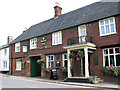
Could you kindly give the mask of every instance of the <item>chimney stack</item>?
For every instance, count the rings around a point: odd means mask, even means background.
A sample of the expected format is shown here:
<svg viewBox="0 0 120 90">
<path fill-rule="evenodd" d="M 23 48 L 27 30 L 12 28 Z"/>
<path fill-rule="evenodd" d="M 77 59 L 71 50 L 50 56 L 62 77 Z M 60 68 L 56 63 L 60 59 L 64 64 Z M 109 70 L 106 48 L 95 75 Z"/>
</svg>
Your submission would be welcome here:
<svg viewBox="0 0 120 90">
<path fill-rule="evenodd" d="M 54 18 L 56 18 L 60 15 L 62 14 L 62 8 L 61 8 L 59 3 L 56 2 L 55 4 L 57 5 L 54 7 L 55 13 Z"/>
<path fill-rule="evenodd" d="M 8 43 L 7 41 L 8 44 L 13 41 L 13 36 L 8 36 Z"/>
</svg>

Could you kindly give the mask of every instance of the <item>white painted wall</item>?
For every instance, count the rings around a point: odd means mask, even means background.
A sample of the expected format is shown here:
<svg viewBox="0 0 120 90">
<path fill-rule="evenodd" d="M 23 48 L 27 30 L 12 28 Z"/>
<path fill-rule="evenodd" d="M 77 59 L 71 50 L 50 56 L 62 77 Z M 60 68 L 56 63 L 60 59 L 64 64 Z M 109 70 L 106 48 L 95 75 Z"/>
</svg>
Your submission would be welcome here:
<svg viewBox="0 0 120 90">
<path fill-rule="evenodd" d="M 1 69 L 2 69 L 2 71 L 9 71 L 9 47 L 3 49 L 1 49 Z M 5 53 L 5 49 L 6 49 L 6 53 Z M 6 63 L 6 64 L 5 63 Z M 5 65 L 4 64 L 5 64 Z"/>
<path fill-rule="evenodd" d="M 2 71 L 2 66 L 1 55 L 1 49 L 0 51 L 0 71 Z"/>
</svg>

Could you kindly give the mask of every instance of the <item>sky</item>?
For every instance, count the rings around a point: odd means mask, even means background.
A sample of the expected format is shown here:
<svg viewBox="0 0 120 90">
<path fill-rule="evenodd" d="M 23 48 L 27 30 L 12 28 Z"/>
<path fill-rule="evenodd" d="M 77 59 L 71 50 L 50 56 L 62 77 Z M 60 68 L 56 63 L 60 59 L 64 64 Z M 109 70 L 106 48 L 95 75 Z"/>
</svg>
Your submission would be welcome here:
<svg viewBox="0 0 120 90">
<path fill-rule="evenodd" d="M 31 26 L 41 22 L 49 19 L 54 17 L 54 7 L 56 2 L 58 2 L 62 8 L 62 14 L 69 12 L 82 7 L 93 3 L 101 0 L 0 0 L 0 46 L 6 44 L 7 44 L 7 37 L 9 36 L 13 36 L 13 40 L 14 39 L 20 35 L 25 29 L 26 28 L 30 28 Z"/>
</svg>

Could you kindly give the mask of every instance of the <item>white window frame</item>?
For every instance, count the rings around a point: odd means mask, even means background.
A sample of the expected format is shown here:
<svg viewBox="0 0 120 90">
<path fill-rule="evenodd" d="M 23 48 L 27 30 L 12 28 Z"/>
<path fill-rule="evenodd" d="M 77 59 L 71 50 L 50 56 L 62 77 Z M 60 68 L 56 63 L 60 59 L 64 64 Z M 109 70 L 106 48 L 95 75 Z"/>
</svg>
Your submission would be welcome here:
<svg viewBox="0 0 120 90">
<path fill-rule="evenodd" d="M 21 71 L 21 68 L 22 64 L 21 59 L 16 59 L 16 71 Z M 18 67 L 18 65 L 19 65 L 19 66 Z"/>
<path fill-rule="evenodd" d="M 79 37 L 83 35 L 80 34 L 82 33 L 80 32 L 85 30 L 86 32 L 86 25 L 80 25 L 82 26 L 78 26 L 78 29 Z M 85 27 L 85 29 L 80 29 L 83 27 Z M 86 34 L 85 36 L 87 36 L 87 31 Z"/>
<path fill-rule="evenodd" d="M 57 31 L 59 32 L 52 33 L 52 45 L 55 45 L 62 44 L 62 31 Z"/>
<path fill-rule="evenodd" d="M 100 36 L 104 36 L 114 34 L 116 33 L 116 28 L 115 17 L 110 17 L 110 18 L 102 19 L 104 20 L 99 20 L 99 28 Z M 106 27 L 104 26 L 106 26 L 109 25 L 109 27 L 110 33 L 106 33 Z M 114 28 L 115 32 L 111 32 L 111 25 L 114 24 Z M 104 27 L 105 33 L 106 34 L 102 34 L 101 27 L 103 26 Z M 105 21 L 106 20 L 108 20 L 109 22 L 109 24 L 105 24 Z M 111 23 L 110 24 L 110 19 L 113 19 L 113 23 Z M 104 24 L 105 25 L 101 25 L 101 21 L 103 21 L 104 23 Z"/>
<path fill-rule="evenodd" d="M 51 69 L 51 56 L 53 56 L 53 60 L 52 60 L 55 67 L 54 56 L 55 55 L 49 55 L 47 56 L 46 57 L 47 63 L 46 68 L 50 67 Z M 50 66 L 48 66 L 48 64 L 50 61 Z M 50 60 L 49 62 L 49 58 L 50 56 Z"/>
<path fill-rule="evenodd" d="M 65 67 L 65 65 L 64 61 L 67 61 L 69 59 L 65 59 L 64 55 L 66 55 L 66 58 L 67 56 L 68 58 L 67 53 L 63 53 L 65 54 L 62 54 L 62 61 L 63 65 L 61 66 Z M 67 67 L 66 66 L 66 68 L 67 68 Z"/>
<path fill-rule="evenodd" d="M 120 48 L 120 47 L 116 47 L 112 48 L 106 48 L 102 50 L 103 54 L 103 67 L 105 67 L 105 56 L 108 56 L 108 60 L 109 66 L 107 67 L 111 67 L 110 64 L 110 56 L 114 55 L 112 56 L 114 56 L 114 62 L 115 66 L 113 67 L 117 67 L 116 64 L 116 55 L 120 55 L 120 53 L 116 53 L 115 50 L 116 48 Z M 113 49 L 114 52 L 112 53 L 114 54 L 110 54 L 109 50 L 112 49 Z M 107 50 L 108 52 L 108 54 L 104 54 L 104 50 Z"/>
<path fill-rule="evenodd" d="M 16 43 L 15 44 L 15 52 L 20 52 L 20 42 Z"/>
<path fill-rule="evenodd" d="M 22 49 L 23 52 L 27 52 L 27 47 L 28 46 L 24 45 L 22 47 L 23 51 Z"/>
<path fill-rule="evenodd" d="M 6 69 L 7 67 L 7 61 L 3 61 L 3 68 Z"/>
<path fill-rule="evenodd" d="M 79 43 L 84 42 L 86 42 L 86 37 L 83 37 L 85 36 L 87 36 L 87 32 L 86 33 L 87 30 L 86 29 L 86 25 L 80 25 L 82 26 L 78 26 L 78 31 L 79 39 Z M 86 35 L 85 34 L 82 38 L 81 31 L 84 31 L 85 30 L 86 34 Z M 85 29 L 82 29 L 80 28 L 85 27 Z"/>
<path fill-rule="evenodd" d="M 7 48 L 5 48 L 4 51 L 4 56 L 8 55 L 7 54 Z"/>
<path fill-rule="evenodd" d="M 30 49 L 36 49 L 37 47 L 37 38 L 34 38 L 30 39 Z"/>
</svg>

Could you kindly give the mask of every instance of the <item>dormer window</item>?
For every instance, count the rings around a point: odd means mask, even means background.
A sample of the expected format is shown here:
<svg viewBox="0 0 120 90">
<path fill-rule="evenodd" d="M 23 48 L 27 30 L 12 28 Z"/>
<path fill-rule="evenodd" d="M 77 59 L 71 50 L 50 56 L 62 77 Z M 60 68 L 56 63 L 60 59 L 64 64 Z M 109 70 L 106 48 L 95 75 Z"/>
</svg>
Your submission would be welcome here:
<svg viewBox="0 0 120 90">
<path fill-rule="evenodd" d="M 15 52 L 20 52 L 20 42 L 19 42 L 15 44 Z"/>
<path fill-rule="evenodd" d="M 99 21 L 100 35 L 101 36 L 110 35 L 111 34 L 115 34 L 116 32 L 115 22 L 115 18 L 114 17 L 110 17 L 112 18 L 109 18 L 102 20 Z"/>
<path fill-rule="evenodd" d="M 30 49 L 36 49 L 37 47 L 37 38 L 32 38 L 34 39 L 30 39 Z"/>
</svg>

